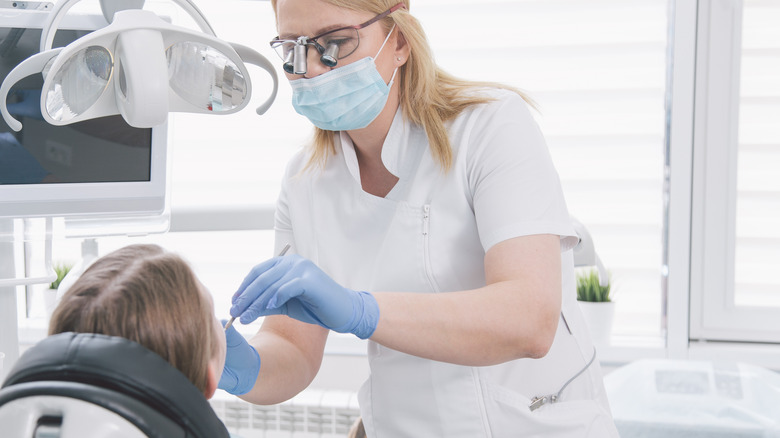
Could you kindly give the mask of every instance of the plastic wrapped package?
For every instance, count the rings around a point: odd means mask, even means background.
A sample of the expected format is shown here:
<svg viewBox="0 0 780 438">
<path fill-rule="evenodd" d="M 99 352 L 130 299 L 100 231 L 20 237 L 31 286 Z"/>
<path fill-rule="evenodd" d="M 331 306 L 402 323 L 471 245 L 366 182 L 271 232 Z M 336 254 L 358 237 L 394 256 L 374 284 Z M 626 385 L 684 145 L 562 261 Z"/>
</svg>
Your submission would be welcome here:
<svg viewBox="0 0 780 438">
<path fill-rule="evenodd" d="M 763 368 L 740 363 L 670 360 L 640 360 L 615 370 L 605 377 L 605 383 L 615 421 L 622 438 L 768 438 L 780 437 L 780 374 Z"/>
</svg>

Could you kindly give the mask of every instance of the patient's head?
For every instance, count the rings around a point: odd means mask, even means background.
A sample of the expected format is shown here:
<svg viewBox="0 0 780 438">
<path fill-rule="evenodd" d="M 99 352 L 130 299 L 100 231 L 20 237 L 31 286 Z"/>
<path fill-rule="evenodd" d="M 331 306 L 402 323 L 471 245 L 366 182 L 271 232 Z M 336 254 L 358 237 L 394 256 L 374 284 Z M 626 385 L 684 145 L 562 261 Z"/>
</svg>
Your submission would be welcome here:
<svg viewBox="0 0 780 438">
<path fill-rule="evenodd" d="M 183 373 L 207 397 L 211 397 L 215 390 L 224 365 L 225 351 L 225 337 L 221 325 L 215 316 L 211 296 L 182 258 L 155 245 L 131 245 L 113 252 L 95 261 L 81 276 L 64 295 L 51 316 L 49 335 L 65 332 L 96 333 L 127 338 L 142 345 L 162 357 Z"/>
</svg>

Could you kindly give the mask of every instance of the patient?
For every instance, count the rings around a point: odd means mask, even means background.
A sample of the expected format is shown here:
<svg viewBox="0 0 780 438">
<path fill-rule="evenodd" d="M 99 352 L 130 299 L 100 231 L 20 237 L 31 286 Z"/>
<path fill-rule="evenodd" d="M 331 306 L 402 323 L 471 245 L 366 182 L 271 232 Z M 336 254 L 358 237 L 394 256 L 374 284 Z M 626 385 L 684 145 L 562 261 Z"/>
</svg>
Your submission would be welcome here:
<svg viewBox="0 0 780 438">
<path fill-rule="evenodd" d="M 209 399 L 213 396 L 223 369 L 226 352 L 225 337 L 221 324 L 215 317 L 211 295 L 196 277 L 189 265 L 180 257 L 157 245 L 129 245 L 96 260 L 66 292 L 52 314 L 49 330 L 50 335 L 66 332 L 97 333 L 129 339 L 156 353 L 180 371 Z"/>
</svg>

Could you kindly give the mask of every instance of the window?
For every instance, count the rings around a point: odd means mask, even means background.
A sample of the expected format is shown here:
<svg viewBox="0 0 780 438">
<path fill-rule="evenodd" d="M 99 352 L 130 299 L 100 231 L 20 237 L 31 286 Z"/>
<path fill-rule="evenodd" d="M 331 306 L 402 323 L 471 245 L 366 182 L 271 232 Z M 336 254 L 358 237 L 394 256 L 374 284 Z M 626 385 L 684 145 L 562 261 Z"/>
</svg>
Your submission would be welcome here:
<svg viewBox="0 0 780 438">
<path fill-rule="evenodd" d="M 780 261 L 780 235 L 776 226 L 780 217 L 780 178 L 776 170 L 780 162 L 780 129 L 777 124 L 780 113 L 780 30 L 776 24 L 780 18 L 780 3 L 756 0 L 740 2 L 704 2 L 699 12 L 700 34 L 699 64 L 703 67 L 697 77 L 697 113 L 694 149 L 694 186 L 691 294 L 693 298 L 691 335 L 694 339 L 780 343 L 780 281 L 775 274 Z"/>
<path fill-rule="evenodd" d="M 431 0 L 413 3 L 412 8 L 426 30 L 438 63 L 449 72 L 468 79 L 497 81 L 523 89 L 539 104 L 538 118 L 564 187 L 570 212 L 589 228 L 600 256 L 612 274 L 617 304 L 615 339 L 645 337 L 662 341 L 661 269 L 663 244 L 664 112 L 667 36 L 667 0 L 591 0 L 459 1 Z M 226 315 L 230 296 L 251 265 L 272 256 L 271 214 L 286 161 L 309 139 L 310 123 L 292 110 L 290 89 L 282 79 L 277 102 L 264 116 L 258 117 L 250 107 L 263 101 L 271 86 L 262 71 L 251 66 L 254 99 L 247 109 L 235 115 L 220 117 L 172 113 L 169 132 L 173 148 L 172 233 L 141 238 L 100 238 L 101 254 L 128 243 L 153 240 L 187 257 L 216 297 L 217 313 Z M 275 34 L 275 23 L 269 2 L 203 0 L 198 2 L 220 38 L 251 46 L 276 63 L 277 59 L 267 43 Z M 80 243 L 71 241 L 57 243 L 54 257 L 76 259 Z M 180 21 L 187 15 L 165 5 L 162 12 Z M 159 7 L 167 2 L 155 1 L 149 7 Z"/>
<path fill-rule="evenodd" d="M 538 121 L 545 136 L 563 185 L 570 212 L 589 229 L 600 257 L 611 274 L 614 286 L 616 307 L 614 342 L 635 344 L 637 337 L 662 339 L 662 281 L 665 97 L 668 2 L 664 0 L 604 0 L 594 1 L 560 0 L 531 1 L 466 1 L 460 2 L 430 1 L 413 3 L 412 8 L 425 27 L 438 63 L 453 74 L 470 79 L 502 82 L 526 90 L 539 105 Z"/>
<path fill-rule="evenodd" d="M 780 233 L 774 228 L 780 214 L 778 167 L 780 139 L 776 121 L 780 115 L 780 4 L 770 0 L 717 1 L 617 0 L 431 0 L 413 2 L 412 9 L 425 27 L 439 65 L 461 78 L 502 82 L 525 90 L 538 102 L 538 119 L 561 177 L 570 212 L 589 228 L 600 256 L 612 274 L 617 308 L 612 348 L 600 356 L 617 361 L 646 356 L 710 357 L 689 340 L 746 341 L 767 345 L 780 341 L 780 281 L 772 275 L 780 257 Z M 309 138 L 311 125 L 290 106 L 290 88 L 282 80 L 277 103 L 261 118 L 250 109 L 227 117 L 172 114 L 170 132 L 173 151 L 172 233 L 139 238 L 100 238 L 101 253 L 131 242 L 152 241 L 185 255 L 214 294 L 218 313 L 226 316 L 231 293 L 252 265 L 272 256 L 272 213 L 285 163 Z M 267 41 L 276 34 L 270 3 L 244 0 L 198 0 L 220 38 L 252 46 L 276 63 Z M 77 240 L 55 244 L 55 258 L 76 260 L 79 248 Z M 263 101 L 270 85 L 262 71 L 253 78 L 253 103 Z M 759 362 L 780 366 L 770 354 L 754 356 Z M 166 5 L 163 12 L 177 20 L 186 15 Z M 639 345 L 653 347 L 627 356 L 625 352 Z M 155 8 L 169 2 L 160 0 L 146 6 Z"/>
</svg>

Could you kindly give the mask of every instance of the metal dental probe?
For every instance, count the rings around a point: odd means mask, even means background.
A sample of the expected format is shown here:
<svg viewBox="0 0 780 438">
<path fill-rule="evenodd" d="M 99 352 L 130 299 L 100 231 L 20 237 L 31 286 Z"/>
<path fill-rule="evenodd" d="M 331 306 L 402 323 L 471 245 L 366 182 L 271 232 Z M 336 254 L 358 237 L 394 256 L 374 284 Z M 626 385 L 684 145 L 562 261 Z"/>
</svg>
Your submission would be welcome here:
<svg viewBox="0 0 780 438">
<path fill-rule="evenodd" d="M 278 256 L 280 257 L 285 255 L 288 250 L 289 250 L 291 245 L 288 242 L 281 251 Z M 236 318 L 237 317 L 231 317 L 226 324 L 224 328 L 225 331 L 232 325 Z"/>
</svg>

